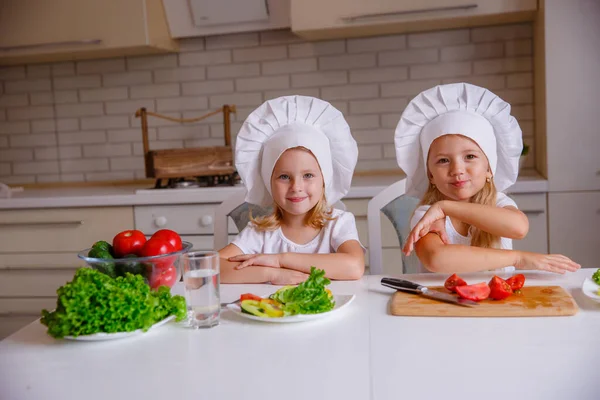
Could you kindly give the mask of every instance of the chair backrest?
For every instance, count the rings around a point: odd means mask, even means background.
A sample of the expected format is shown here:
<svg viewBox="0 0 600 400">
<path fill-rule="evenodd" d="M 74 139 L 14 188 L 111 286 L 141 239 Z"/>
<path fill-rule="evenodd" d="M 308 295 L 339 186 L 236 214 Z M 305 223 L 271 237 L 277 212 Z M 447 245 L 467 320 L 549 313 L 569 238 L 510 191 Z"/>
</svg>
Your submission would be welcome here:
<svg viewBox="0 0 600 400">
<path fill-rule="evenodd" d="M 410 232 L 410 219 L 420 200 L 405 195 L 405 190 L 406 180 L 403 179 L 387 187 L 369 201 L 367 213 L 369 242 L 369 268 L 371 274 L 383 274 L 383 268 L 382 236 L 381 227 L 381 212 L 387 217 L 395 228 L 400 244 L 401 249 L 404 245 L 407 237 Z M 414 252 L 411 256 L 407 257 L 400 251 L 402 265 L 398 265 L 398 273 L 416 273 L 421 270 L 420 263 Z"/>
</svg>

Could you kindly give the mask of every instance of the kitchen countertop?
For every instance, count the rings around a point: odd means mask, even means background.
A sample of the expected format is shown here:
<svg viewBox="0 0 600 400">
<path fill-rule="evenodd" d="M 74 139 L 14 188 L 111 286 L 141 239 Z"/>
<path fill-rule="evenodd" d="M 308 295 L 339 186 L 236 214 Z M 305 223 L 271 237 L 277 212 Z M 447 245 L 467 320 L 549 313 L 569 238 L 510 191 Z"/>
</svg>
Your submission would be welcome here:
<svg viewBox="0 0 600 400">
<path fill-rule="evenodd" d="M 527 277 L 526 285 L 560 285 L 573 295 L 579 307 L 577 315 L 565 317 L 480 318 L 414 317 L 391 316 L 387 310 L 393 290 L 380 286 L 381 276 L 366 276 L 355 282 L 333 282 L 330 287 L 335 294 L 356 294 L 356 300 L 346 308 L 328 318 L 296 324 L 275 324 L 246 320 L 225 310 L 219 326 L 206 330 L 191 330 L 172 323 L 138 338 L 100 342 L 78 342 L 55 340 L 45 334 L 45 327 L 36 321 L 0 342 L 0 398 L 13 400 L 48 399 L 241 399 L 280 400 L 329 399 L 366 400 L 483 398 L 490 400 L 513 398 L 553 400 L 590 400 L 598 398 L 598 333 L 600 329 L 600 305 L 582 294 L 581 283 L 595 271 L 590 268 L 563 275 L 534 271 L 523 271 Z M 271 285 L 221 285 L 222 301 L 231 301 L 246 291 L 263 295 L 275 290 Z M 440 285 L 447 276 L 436 274 L 423 274 L 406 277 L 425 285 Z M 463 276 L 469 281 L 488 281 L 492 273 L 476 273 Z"/>
<path fill-rule="evenodd" d="M 231 195 L 245 189 L 241 185 L 206 188 L 182 189 L 150 189 L 147 185 L 109 186 L 35 189 L 26 188 L 21 192 L 14 192 L 12 198 L 0 199 L 0 209 L 56 208 L 61 207 L 127 206 L 138 205 L 220 203 Z M 381 175 L 377 176 L 360 176 L 354 177 L 352 186 L 346 198 L 370 198 L 374 196 L 386 187 L 400 179 L 403 175 Z M 546 179 L 539 175 L 534 171 L 521 175 L 516 184 L 507 191 L 511 193 L 542 193 L 548 191 L 548 183 Z"/>
</svg>

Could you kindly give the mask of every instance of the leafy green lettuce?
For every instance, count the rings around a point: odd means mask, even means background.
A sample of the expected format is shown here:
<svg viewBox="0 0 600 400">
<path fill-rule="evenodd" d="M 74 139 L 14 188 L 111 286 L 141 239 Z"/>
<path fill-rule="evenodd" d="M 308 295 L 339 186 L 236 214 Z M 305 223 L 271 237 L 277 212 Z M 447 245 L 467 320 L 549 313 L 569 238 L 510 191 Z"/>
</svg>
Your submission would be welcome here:
<svg viewBox="0 0 600 400">
<path fill-rule="evenodd" d="M 600 285 L 600 267 L 592 276 L 592 280 L 597 284 Z"/>
<path fill-rule="evenodd" d="M 65 284 L 57 290 L 58 297 L 55 311 L 42 310 L 41 323 L 48 327 L 47 333 L 56 338 L 94 334 L 100 332 L 112 333 L 133 331 L 139 329 L 146 331 L 154 324 L 172 314 L 176 316 L 176 320 L 180 321 L 186 317 L 186 306 L 185 299 L 181 296 L 171 296 L 169 289 L 163 286 L 156 291 L 152 291 L 140 275 L 127 274 L 123 277 L 112 278 L 98 271 L 88 268 L 82 268 L 77 271 L 72 281 Z"/>
<path fill-rule="evenodd" d="M 329 311 L 333 309 L 336 304 L 325 289 L 325 286 L 330 284 L 330 280 L 325 277 L 325 271 L 316 269 L 315 267 L 311 267 L 310 276 L 303 282 L 297 286 L 284 288 L 271 295 L 270 298 L 283 304 L 283 308 L 285 315 L 305 314 L 315 314 Z"/>
</svg>

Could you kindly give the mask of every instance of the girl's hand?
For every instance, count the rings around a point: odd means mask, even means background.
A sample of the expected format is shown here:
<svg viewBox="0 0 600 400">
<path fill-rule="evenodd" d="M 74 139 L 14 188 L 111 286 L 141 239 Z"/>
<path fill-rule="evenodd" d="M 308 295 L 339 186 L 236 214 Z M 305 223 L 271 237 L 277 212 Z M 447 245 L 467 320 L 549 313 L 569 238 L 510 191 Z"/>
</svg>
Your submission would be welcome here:
<svg viewBox="0 0 600 400">
<path fill-rule="evenodd" d="M 281 268 L 279 254 L 243 254 L 228 258 L 228 261 L 235 262 L 242 262 L 237 266 L 233 268 L 237 270 L 247 267 L 252 266 L 258 266 L 274 268 Z"/>
<path fill-rule="evenodd" d="M 309 275 L 305 273 L 299 271 L 286 269 L 272 269 L 270 275 L 270 279 L 271 284 L 276 285 L 295 285 L 299 284 L 307 279 Z"/>
<path fill-rule="evenodd" d="M 414 249 L 414 244 L 421 238 L 430 232 L 438 234 L 444 245 L 449 243 L 445 228 L 445 220 L 446 216 L 439 202 L 436 202 L 431 206 L 411 231 L 407 238 L 407 240 L 403 249 L 405 255 L 409 256 Z"/>
<path fill-rule="evenodd" d="M 542 270 L 560 274 L 564 274 L 566 271 L 573 272 L 581 268 L 581 266 L 564 255 L 556 254 L 545 254 L 525 252 L 519 252 L 519 258 L 514 268 L 522 269 Z"/>
</svg>

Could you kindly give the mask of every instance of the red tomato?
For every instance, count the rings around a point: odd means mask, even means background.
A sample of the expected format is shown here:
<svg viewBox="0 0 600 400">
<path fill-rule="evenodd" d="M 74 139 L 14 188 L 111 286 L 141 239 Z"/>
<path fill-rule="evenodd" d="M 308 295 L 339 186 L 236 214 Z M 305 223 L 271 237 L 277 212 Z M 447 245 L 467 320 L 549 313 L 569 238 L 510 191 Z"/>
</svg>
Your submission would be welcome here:
<svg viewBox="0 0 600 400">
<path fill-rule="evenodd" d="M 245 293 L 240 296 L 240 301 L 249 300 L 254 300 L 259 301 L 263 299 L 259 296 L 249 293 Z"/>
<path fill-rule="evenodd" d="M 142 257 L 146 257 L 162 255 L 172 253 L 175 251 L 171 244 L 166 241 L 154 238 L 150 238 L 142 247 L 139 255 Z M 166 269 L 174 263 L 176 256 L 170 257 L 164 257 L 160 259 L 149 262 L 157 269 Z"/>
<path fill-rule="evenodd" d="M 490 287 L 484 282 L 472 285 L 457 286 L 456 291 L 460 297 L 469 300 L 478 301 L 486 299 L 490 294 Z"/>
<path fill-rule="evenodd" d="M 506 298 L 512 294 L 512 290 L 510 285 L 504 280 L 497 276 L 493 276 L 489 283 L 490 292 L 489 297 L 495 300 L 502 300 Z"/>
<path fill-rule="evenodd" d="M 168 241 L 173 247 L 177 251 L 182 250 L 182 241 L 180 236 L 175 232 L 171 230 L 165 229 L 161 229 L 153 234 L 151 239 L 157 238 L 155 239 L 160 239 L 164 241 Z"/>
<path fill-rule="evenodd" d="M 177 276 L 176 266 L 172 265 L 165 269 L 160 270 L 156 268 L 150 275 L 149 281 L 149 285 L 152 289 L 156 289 L 161 286 L 166 286 L 170 288 L 175 284 Z"/>
<path fill-rule="evenodd" d="M 513 276 L 506 280 L 506 282 L 511 288 L 514 291 L 521 289 L 523 287 L 525 280 L 525 276 L 522 274 L 518 274 Z"/>
<path fill-rule="evenodd" d="M 138 230 L 128 230 L 118 233 L 113 239 L 113 248 L 116 258 L 121 258 L 128 254 L 134 254 L 139 255 L 142 248 L 146 241 L 146 238 L 142 232 Z"/>
<path fill-rule="evenodd" d="M 466 281 L 465 281 L 456 274 L 454 274 L 448 278 L 445 282 L 444 284 L 445 288 L 452 292 L 456 292 L 456 287 L 458 286 L 462 286 L 467 285 Z"/>
</svg>

